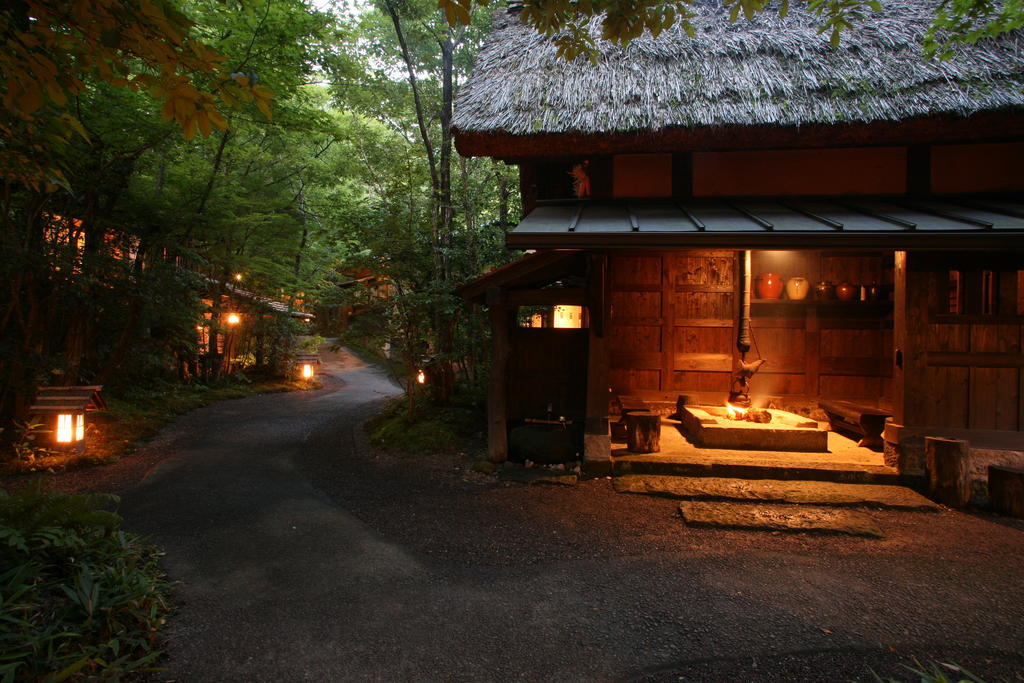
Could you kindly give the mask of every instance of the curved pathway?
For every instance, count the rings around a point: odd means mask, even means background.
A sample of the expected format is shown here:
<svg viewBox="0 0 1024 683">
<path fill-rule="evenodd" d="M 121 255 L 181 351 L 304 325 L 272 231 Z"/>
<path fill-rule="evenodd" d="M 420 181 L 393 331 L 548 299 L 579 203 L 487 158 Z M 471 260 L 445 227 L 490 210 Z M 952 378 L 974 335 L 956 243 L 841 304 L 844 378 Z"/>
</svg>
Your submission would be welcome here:
<svg viewBox="0 0 1024 683">
<path fill-rule="evenodd" d="M 183 416 L 140 452 L 168 454 L 141 484 L 124 493 L 121 510 L 130 529 L 150 535 L 166 552 L 165 569 L 179 585 L 165 639 L 170 658 L 160 678 L 182 681 L 487 680 L 873 680 L 867 666 L 884 675 L 899 675 L 914 657 L 957 661 L 993 679 L 1024 670 L 1024 526 L 950 511 L 929 515 L 878 512 L 890 534 L 884 541 L 768 535 L 685 529 L 671 501 L 614 494 L 604 479 L 585 482 L 573 489 L 503 485 L 467 469 L 465 457 L 380 454 L 366 448 L 359 424 L 399 390 L 378 370 L 342 350 L 323 365 L 323 390 L 266 395 L 216 404 Z"/>
</svg>

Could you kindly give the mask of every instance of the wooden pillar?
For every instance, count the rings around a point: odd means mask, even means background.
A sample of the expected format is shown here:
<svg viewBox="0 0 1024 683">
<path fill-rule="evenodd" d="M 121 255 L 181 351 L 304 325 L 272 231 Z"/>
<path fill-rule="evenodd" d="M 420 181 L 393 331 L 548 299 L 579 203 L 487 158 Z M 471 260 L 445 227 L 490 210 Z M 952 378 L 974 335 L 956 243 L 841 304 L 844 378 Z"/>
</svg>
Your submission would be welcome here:
<svg viewBox="0 0 1024 683">
<path fill-rule="evenodd" d="M 501 301 L 501 292 L 496 288 L 487 291 L 492 338 L 492 361 L 487 402 L 488 420 L 488 445 L 489 459 L 494 463 L 504 462 L 508 455 L 507 406 L 510 308 Z"/>
<path fill-rule="evenodd" d="M 590 315 L 590 325 L 588 329 L 588 347 L 586 409 L 584 436 L 584 465 L 587 471 L 594 473 L 607 473 L 611 471 L 611 445 L 608 422 L 609 386 L 609 365 L 607 335 L 609 295 L 608 261 L 604 254 L 590 254 L 588 289 L 588 304 Z"/>
<path fill-rule="evenodd" d="M 895 262 L 894 317 L 894 345 L 893 372 L 894 388 L 893 423 L 905 426 L 924 426 L 924 401 L 936 400 L 936 396 L 930 395 L 927 383 L 927 360 L 929 325 L 929 273 L 915 266 L 915 255 L 904 251 L 896 251 Z"/>
</svg>

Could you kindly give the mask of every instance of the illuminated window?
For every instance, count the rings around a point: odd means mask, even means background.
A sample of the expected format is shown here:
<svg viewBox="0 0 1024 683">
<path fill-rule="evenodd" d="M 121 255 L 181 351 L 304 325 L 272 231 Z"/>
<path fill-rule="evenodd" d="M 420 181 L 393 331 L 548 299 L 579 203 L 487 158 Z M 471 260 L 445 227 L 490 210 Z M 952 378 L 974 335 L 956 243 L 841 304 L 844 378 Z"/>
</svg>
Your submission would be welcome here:
<svg viewBox="0 0 1024 683">
<path fill-rule="evenodd" d="M 579 328 L 583 327 L 583 306 L 556 305 L 553 310 L 553 314 L 552 319 L 554 328 L 568 329 Z"/>
<path fill-rule="evenodd" d="M 73 416 L 70 414 L 58 414 L 57 419 L 56 441 L 59 443 L 71 443 L 73 436 Z"/>
<path fill-rule="evenodd" d="M 84 438 L 84 431 L 85 427 L 84 422 L 84 414 L 79 414 L 75 416 L 75 434 L 74 441 L 82 441 Z"/>
</svg>

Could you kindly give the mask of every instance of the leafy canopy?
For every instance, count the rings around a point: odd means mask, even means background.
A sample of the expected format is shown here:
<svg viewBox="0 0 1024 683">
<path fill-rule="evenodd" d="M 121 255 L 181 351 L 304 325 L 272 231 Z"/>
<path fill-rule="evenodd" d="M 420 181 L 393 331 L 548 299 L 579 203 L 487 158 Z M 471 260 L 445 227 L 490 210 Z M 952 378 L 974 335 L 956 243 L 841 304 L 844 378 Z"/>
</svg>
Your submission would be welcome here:
<svg viewBox="0 0 1024 683">
<path fill-rule="evenodd" d="M 37 188 L 42 182 L 48 190 L 67 183 L 56 157 L 65 148 L 73 133 L 89 138 L 72 104 L 95 83 L 147 92 L 163 104 L 163 118 L 176 121 L 187 139 L 228 127 L 217 106 L 253 102 L 269 119 L 272 91 L 251 81 L 250 75 L 228 72 L 223 68 L 224 56 L 190 34 L 193 22 L 165 0 L 12 0 L 0 6 L 0 24 L 5 42 L 0 54 L 0 135 L 0 164 L 3 180 L 19 180 Z"/>
</svg>

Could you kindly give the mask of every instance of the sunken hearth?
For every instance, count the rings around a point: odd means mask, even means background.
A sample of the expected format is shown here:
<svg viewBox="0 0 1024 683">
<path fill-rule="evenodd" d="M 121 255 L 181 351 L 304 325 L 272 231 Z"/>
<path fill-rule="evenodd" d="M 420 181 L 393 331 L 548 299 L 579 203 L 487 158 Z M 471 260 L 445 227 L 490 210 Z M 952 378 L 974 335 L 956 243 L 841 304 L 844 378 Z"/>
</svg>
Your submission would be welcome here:
<svg viewBox="0 0 1024 683">
<path fill-rule="evenodd" d="M 766 409 L 772 418 L 770 422 L 762 423 L 730 419 L 726 406 L 680 406 L 678 416 L 681 422 L 681 429 L 690 441 L 699 447 L 723 449 L 781 451 L 828 452 L 828 432 L 820 428 L 816 421 L 785 411 L 774 409 Z"/>
</svg>

